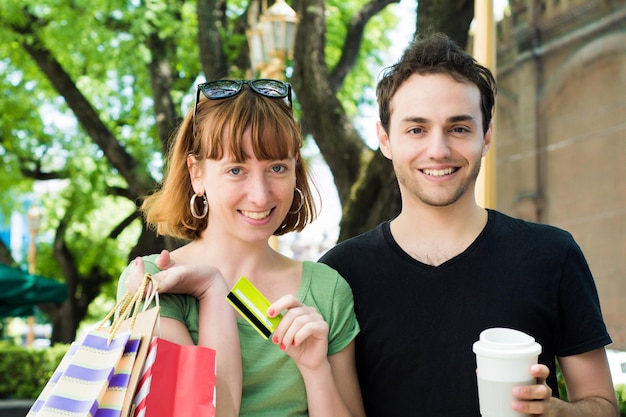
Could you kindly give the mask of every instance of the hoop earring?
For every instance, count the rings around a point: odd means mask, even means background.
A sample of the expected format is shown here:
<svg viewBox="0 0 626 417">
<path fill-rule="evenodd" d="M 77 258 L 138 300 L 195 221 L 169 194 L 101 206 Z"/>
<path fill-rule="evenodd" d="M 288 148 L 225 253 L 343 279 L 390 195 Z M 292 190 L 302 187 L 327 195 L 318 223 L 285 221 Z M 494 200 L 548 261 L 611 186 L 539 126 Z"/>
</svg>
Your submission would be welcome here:
<svg viewBox="0 0 626 417">
<path fill-rule="evenodd" d="M 304 197 L 303 193 L 300 189 L 296 187 L 294 190 L 299 194 L 300 198 L 300 200 L 298 208 L 294 211 L 289 211 L 288 214 L 299 214 L 300 211 L 303 206 L 304 201 Z"/>
<path fill-rule="evenodd" d="M 190 200 L 190 210 L 193 217 L 197 219 L 201 219 L 205 217 L 207 215 L 208 211 L 208 202 L 205 194 L 202 195 L 203 209 L 203 210 L 200 216 L 198 214 L 195 207 L 195 203 L 196 199 L 198 196 L 197 194 L 193 194 Z"/>
</svg>

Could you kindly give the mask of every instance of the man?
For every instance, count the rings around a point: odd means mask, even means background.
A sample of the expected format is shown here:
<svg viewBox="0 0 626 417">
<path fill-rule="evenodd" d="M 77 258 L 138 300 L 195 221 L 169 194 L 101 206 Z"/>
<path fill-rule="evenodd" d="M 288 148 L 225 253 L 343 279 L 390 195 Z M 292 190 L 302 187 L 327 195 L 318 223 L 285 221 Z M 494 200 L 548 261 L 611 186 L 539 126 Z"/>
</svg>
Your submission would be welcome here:
<svg viewBox="0 0 626 417">
<path fill-rule="evenodd" d="M 532 335 L 543 348 L 538 364 L 530 368 L 538 384 L 513 388 L 512 409 L 531 415 L 617 417 L 617 405 L 604 346 L 612 342 L 602 319 L 596 288 L 584 256 L 570 234 L 554 227 L 526 222 L 478 206 L 473 195 L 482 157 L 488 152 L 492 136 L 492 117 L 496 88 L 494 76 L 441 33 L 413 40 L 398 63 L 387 69 L 377 87 L 380 120 L 376 127 L 382 153 L 393 163 L 402 198 L 402 210 L 398 217 L 359 236 L 341 243 L 320 259 L 339 271 L 353 289 L 361 333 L 356 340 L 357 367 L 367 416 L 479 417 L 475 358 L 472 348 L 481 331 L 492 326 L 518 329 Z M 558 399 L 555 358 L 557 357 L 568 388 L 568 402 Z"/>
</svg>

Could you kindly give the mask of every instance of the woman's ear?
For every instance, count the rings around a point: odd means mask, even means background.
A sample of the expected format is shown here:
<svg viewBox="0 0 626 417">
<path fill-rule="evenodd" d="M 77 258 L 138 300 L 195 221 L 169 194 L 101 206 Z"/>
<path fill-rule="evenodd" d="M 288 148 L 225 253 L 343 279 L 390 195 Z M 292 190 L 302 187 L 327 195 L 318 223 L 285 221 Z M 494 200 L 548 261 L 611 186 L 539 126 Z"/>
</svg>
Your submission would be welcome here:
<svg viewBox="0 0 626 417">
<path fill-rule="evenodd" d="M 205 191 L 204 186 L 202 180 L 202 171 L 199 162 L 196 157 L 190 154 L 187 158 L 187 164 L 191 183 L 194 190 L 195 194 L 199 195 L 203 195 Z"/>
</svg>

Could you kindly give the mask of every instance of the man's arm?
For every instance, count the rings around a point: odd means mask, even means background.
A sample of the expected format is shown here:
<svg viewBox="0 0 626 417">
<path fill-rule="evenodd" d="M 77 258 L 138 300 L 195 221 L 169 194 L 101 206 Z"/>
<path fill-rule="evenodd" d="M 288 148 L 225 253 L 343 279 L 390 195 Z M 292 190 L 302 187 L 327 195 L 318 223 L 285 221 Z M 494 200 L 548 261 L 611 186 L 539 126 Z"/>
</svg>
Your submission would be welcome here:
<svg viewBox="0 0 626 417">
<path fill-rule="evenodd" d="M 568 391 L 568 402 L 558 401 L 552 406 L 554 412 L 549 415 L 560 416 L 573 416 L 616 417 L 620 414 L 605 349 L 601 348 L 581 354 L 558 358 Z"/>
<path fill-rule="evenodd" d="M 532 365 L 531 374 L 538 379 L 536 385 L 515 387 L 513 392 L 517 399 L 512 405 L 514 410 L 527 414 L 545 417 L 618 417 L 619 413 L 616 396 L 612 381 L 605 349 L 601 348 L 586 353 L 558 358 L 568 391 L 568 402 L 564 401 L 551 396 L 552 392 L 545 382 L 550 370 L 544 365 Z"/>
</svg>

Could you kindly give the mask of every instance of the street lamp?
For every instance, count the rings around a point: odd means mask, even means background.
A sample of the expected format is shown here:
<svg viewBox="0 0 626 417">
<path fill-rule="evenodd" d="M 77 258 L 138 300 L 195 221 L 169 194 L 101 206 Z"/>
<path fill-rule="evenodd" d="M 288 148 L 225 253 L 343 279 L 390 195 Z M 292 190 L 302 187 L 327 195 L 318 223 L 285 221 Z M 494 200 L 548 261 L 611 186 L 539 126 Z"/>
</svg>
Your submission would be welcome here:
<svg viewBox="0 0 626 417">
<path fill-rule="evenodd" d="M 257 0 L 254 0 L 250 8 L 249 23 L 250 29 L 246 31 L 250 53 L 252 71 L 260 73 L 263 78 L 285 79 L 285 60 L 291 57 L 293 52 L 298 21 L 297 13 L 283 0 L 278 0 L 269 8 L 265 8 L 265 0 L 263 0 L 263 12 L 259 18 L 256 12 L 258 9 Z"/>
<path fill-rule="evenodd" d="M 28 254 L 28 269 L 30 274 L 34 274 L 36 269 L 36 239 L 39 232 L 40 224 L 42 215 L 40 210 L 37 205 L 32 205 L 28 211 L 26 215 L 27 222 L 30 235 L 30 240 Z"/>
<path fill-rule="evenodd" d="M 30 239 L 28 253 L 28 270 L 29 274 L 35 274 L 36 270 L 36 256 L 37 252 L 36 245 L 36 240 L 39 230 L 42 216 L 41 211 L 38 206 L 33 204 L 28 211 L 26 215 L 26 218 L 30 235 Z M 32 347 L 34 340 L 34 327 L 35 321 L 34 316 L 28 316 L 28 325 L 29 331 L 27 335 L 26 344 L 28 347 Z"/>
</svg>

